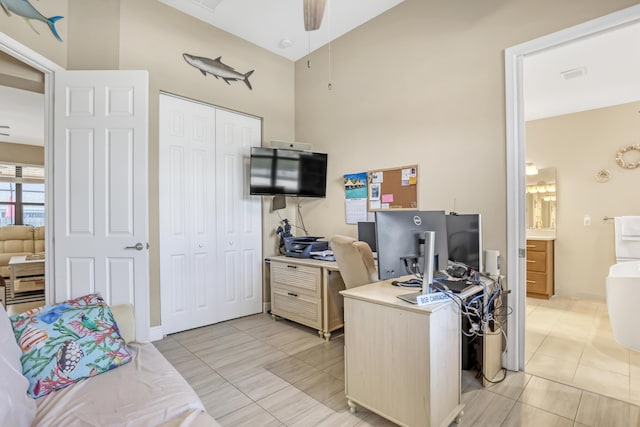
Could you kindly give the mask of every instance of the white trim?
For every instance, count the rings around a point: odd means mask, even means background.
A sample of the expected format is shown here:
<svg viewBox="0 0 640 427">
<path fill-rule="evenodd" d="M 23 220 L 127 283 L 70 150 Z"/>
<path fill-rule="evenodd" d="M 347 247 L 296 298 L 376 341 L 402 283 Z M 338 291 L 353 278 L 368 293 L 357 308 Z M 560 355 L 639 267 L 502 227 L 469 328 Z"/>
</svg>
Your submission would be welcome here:
<svg viewBox="0 0 640 427">
<path fill-rule="evenodd" d="M 162 326 L 153 326 L 155 327 L 150 327 L 149 332 L 149 341 L 152 342 L 159 341 L 164 339 L 164 336 Z"/>
<path fill-rule="evenodd" d="M 640 5 L 636 5 L 584 23 L 505 49 L 505 78 L 507 182 L 507 282 L 511 291 L 509 298 L 509 305 L 515 307 L 514 314 L 507 319 L 507 326 L 510 337 L 507 343 L 507 352 L 505 360 L 505 367 L 510 370 L 524 370 L 525 321 L 526 305 L 525 270 L 525 259 L 518 257 L 519 250 L 524 251 L 525 243 L 525 193 L 525 163 L 523 73 L 523 59 L 528 55 L 569 43 L 582 38 L 594 36 L 600 33 L 628 25 L 640 23 Z"/>
<path fill-rule="evenodd" d="M 55 72 L 65 69 L 37 52 L 9 37 L 4 33 L 0 32 L 0 51 L 5 53 L 40 71 L 44 74 L 44 148 L 45 170 L 45 250 L 47 257 L 45 264 L 45 275 L 50 278 L 54 278 L 53 245 L 54 209 L 53 153 L 54 147 L 53 140 L 53 105 L 54 81 L 53 77 Z M 54 299 L 54 286 L 45 286 L 45 303 L 52 303 Z"/>
</svg>

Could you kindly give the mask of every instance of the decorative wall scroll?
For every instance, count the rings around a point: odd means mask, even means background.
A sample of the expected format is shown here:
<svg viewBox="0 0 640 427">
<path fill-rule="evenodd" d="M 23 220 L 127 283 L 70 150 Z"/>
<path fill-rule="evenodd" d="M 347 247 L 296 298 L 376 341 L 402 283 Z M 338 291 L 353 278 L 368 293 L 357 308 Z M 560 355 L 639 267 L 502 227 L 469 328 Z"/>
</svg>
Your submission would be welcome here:
<svg viewBox="0 0 640 427">
<path fill-rule="evenodd" d="M 624 159 L 625 154 L 631 151 L 636 151 L 640 152 L 640 144 L 631 144 L 633 145 L 628 145 L 620 149 L 616 154 L 616 161 L 619 166 L 625 169 L 634 169 L 640 167 L 640 160 L 633 162 L 629 162 Z"/>
</svg>

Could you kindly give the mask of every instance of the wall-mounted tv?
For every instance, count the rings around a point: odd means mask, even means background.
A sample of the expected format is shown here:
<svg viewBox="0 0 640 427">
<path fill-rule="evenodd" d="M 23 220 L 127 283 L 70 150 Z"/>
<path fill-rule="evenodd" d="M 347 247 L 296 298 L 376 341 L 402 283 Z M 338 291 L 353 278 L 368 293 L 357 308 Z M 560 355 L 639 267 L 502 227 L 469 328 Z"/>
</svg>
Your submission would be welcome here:
<svg viewBox="0 0 640 427">
<path fill-rule="evenodd" d="M 281 195 L 307 197 L 325 197 L 326 189 L 327 154 L 293 150 L 271 148 L 253 147 L 251 151 L 250 168 L 250 195 Z"/>
</svg>

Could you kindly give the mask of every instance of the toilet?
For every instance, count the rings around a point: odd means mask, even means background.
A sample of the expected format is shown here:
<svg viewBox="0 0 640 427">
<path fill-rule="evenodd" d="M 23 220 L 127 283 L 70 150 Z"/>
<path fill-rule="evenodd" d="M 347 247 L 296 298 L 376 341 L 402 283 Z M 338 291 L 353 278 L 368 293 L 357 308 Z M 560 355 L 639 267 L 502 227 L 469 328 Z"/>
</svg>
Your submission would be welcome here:
<svg viewBox="0 0 640 427">
<path fill-rule="evenodd" d="M 621 218 L 615 217 L 615 237 L 616 259 L 617 263 L 611 266 L 606 281 L 606 299 L 609 318 L 616 341 L 627 348 L 640 352 L 640 335 L 637 328 L 637 303 L 640 299 L 640 239 L 625 239 L 621 231 L 622 229 Z"/>
</svg>

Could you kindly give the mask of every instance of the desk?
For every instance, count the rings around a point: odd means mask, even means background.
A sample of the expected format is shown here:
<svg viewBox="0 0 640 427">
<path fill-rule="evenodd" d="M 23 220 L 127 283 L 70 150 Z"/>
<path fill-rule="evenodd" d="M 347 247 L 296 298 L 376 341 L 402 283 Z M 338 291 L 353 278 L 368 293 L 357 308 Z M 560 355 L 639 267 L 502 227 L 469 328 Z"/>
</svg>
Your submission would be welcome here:
<svg viewBox="0 0 640 427">
<path fill-rule="evenodd" d="M 44 268 L 45 262 L 44 258 L 39 259 L 27 260 L 25 256 L 15 256 L 10 259 L 8 264 L 10 268 L 11 290 L 11 298 L 15 297 L 16 292 L 44 289 Z M 26 276 L 38 276 L 38 281 L 29 282 L 28 285 L 20 287 L 20 283 L 17 279 Z"/>
<path fill-rule="evenodd" d="M 402 426 L 447 426 L 454 420 L 459 421 L 463 413 L 461 399 L 461 317 L 453 301 L 424 306 L 413 305 L 398 299 L 397 295 L 411 293 L 411 289 L 395 287 L 388 280 L 341 291 L 344 298 L 345 347 L 345 393 L 352 411 L 360 405 Z M 476 286 L 460 295 L 465 298 L 481 290 L 481 286 Z"/>
<path fill-rule="evenodd" d="M 304 259 L 281 256 L 267 258 L 271 265 L 271 312 L 274 319 L 278 316 L 317 329 L 320 336 L 329 341 L 331 332 L 343 326 L 343 299 L 339 292 L 345 288 L 336 263 L 311 259 Z"/>
</svg>

